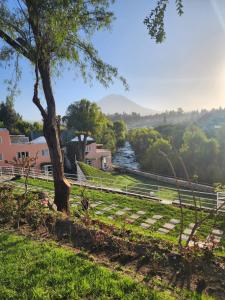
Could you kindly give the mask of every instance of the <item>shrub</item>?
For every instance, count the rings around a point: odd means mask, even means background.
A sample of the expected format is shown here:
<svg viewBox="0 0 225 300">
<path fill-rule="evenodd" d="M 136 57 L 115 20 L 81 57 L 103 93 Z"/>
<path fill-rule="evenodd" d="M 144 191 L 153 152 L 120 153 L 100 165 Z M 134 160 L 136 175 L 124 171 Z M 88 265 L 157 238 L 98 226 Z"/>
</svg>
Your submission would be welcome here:
<svg viewBox="0 0 225 300">
<path fill-rule="evenodd" d="M 0 223 L 6 223 L 12 221 L 15 217 L 17 209 L 17 202 L 13 193 L 13 189 L 12 186 L 8 185 L 2 185 L 4 186 L 0 186 Z"/>
</svg>

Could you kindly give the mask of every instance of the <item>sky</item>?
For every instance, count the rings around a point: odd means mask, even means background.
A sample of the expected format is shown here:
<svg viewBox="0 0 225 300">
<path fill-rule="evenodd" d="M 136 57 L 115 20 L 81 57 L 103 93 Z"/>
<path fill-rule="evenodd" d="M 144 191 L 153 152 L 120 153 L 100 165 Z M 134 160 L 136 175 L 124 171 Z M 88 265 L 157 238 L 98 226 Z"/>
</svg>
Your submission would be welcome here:
<svg viewBox="0 0 225 300">
<path fill-rule="evenodd" d="M 161 44 L 157 44 L 151 39 L 143 22 L 145 17 L 155 5 L 156 0 L 117 0 L 112 7 L 116 17 L 110 31 L 99 32 L 93 36 L 93 42 L 100 55 L 106 62 L 118 67 L 119 73 L 126 78 L 129 85 L 129 91 L 125 90 L 121 82 L 116 81 L 107 89 L 94 80 L 91 84 L 85 84 L 78 74 L 78 71 L 72 65 L 69 71 L 66 67 L 60 71 L 60 77 L 53 80 L 53 86 L 57 107 L 57 113 L 63 116 L 69 104 L 82 98 L 86 98 L 92 101 L 97 101 L 109 94 L 115 93 L 123 95 L 143 106 L 159 111 L 171 110 L 181 107 L 186 111 L 209 108 L 225 107 L 225 0 L 184 0 L 184 15 L 178 17 L 174 5 L 175 0 L 171 0 L 165 19 L 167 39 Z M 27 120 L 33 121 L 41 119 L 40 113 L 32 102 L 34 76 L 32 67 L 24 60 L 22 66 L 23 74 L 19 85 L 20 93 L 15 100 L 15 108 Z M 0 68 L 0 99 L 5 101 L 6 87 L 4 80 L 12 77 L 12 69 L 5 67 Z"/>
</svg>

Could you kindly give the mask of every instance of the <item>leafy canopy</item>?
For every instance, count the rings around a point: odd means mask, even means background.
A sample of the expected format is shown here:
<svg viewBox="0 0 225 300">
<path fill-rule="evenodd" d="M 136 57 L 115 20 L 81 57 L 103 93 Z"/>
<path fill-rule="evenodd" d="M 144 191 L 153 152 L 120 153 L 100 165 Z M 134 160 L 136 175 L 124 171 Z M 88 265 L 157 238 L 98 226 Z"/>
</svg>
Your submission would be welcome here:
<svg viewBox="0 0 225 300">
<path fill-rule="evenodd" d="M 82 100 L 72 103 L 67 109 L 65 117 L 63 117 L 63 120 L 66 124 L 68 129 L 71 129 L 75 131 L 77 135 L 83 134 L 87 136 L 87 135 L 91 135 L 91 136 L 95 135 L 98 130 L 102 127 L 102 125 L 105 121 L 105 117 L 96 103 L 93 103 L 85 99 L 82 99 Z"/>
<path fill-rule="evenodd" d="M 50 64 L 51 67 L 55 67 L 56 70 L 66 63 L 74 63 L 81 73 L 85 80 L 92 79 L 93 75 L 106 87 L 112 81 L 114 77 L 119 77 L 126 86 L 125 79 L 118 75 L 117 69 L 108 64 L 104 63 L 98 54 L 91 41 L 91 37 L 96 31 L 109 28 L 111 23 L 114 18 L 113 14 L 110 10 L 110 5 L 115 1 L 111 0 L 18 0 L 12 2 L 8 0 L 0 0 L 0 38 L 4 41 L 0 46 L 0 59 L 5 61 L 10 60 L 18 56 L 26 57 L 29 61 L 35 64 L 39 58 Z"/>
</svg>

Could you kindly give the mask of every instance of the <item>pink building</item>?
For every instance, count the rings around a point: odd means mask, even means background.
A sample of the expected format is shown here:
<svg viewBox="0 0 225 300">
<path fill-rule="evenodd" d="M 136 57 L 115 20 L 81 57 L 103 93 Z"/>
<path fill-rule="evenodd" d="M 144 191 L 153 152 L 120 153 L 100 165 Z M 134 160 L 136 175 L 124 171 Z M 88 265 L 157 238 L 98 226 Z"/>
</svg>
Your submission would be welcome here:
<svg viewBox="0 0 225 300">
<path fill-rule="evenodd" d="M 9 166 L 5 161 L 13 161 L 14 158 L 19 158 L 19 159 L 27 157 L 31 157 L 35 158 L 37 154 L 37 159 L 36 163 L 35 168 L 40 169 L 48 170 L 51 166 L 51 165 L 48 147 L 46 141 L 44 137 L 40 137 L 34 140 L 30 141 L 29 142 L 29 138 L 23 135 L 10 135 L 8 130 L 0 127 L 0 166 Z"/>
<path fill-rule="evenodd" d="M 112 158 L 111 151 L 107 149 L 103 149 L 101 144 L 97 144 L 93 138 L 89 137 L 88 136 L 85 152 L 85 163 L 86 163 L 96 168 L 104 170 L 110 170 L 112 167 Z M 78 161 L 79 159 L 79 145 L 78 138 L 76 137 L 66 144 L 66 154 L 68 159 L 69 159 L 71 166 L 72 171 L 75 164 L 75 157 Z M 83 137 L 84 136 L 81 136 L 81 141 Z"/>
<path fill-rule="evenodd" d="M 102 146 L 104 145 L 100 144 L 96 144 L 96 142 L 94 142 L 92 143 L 87 145 L 85 151 L 85 162 L 90 165 L 94 167 L 99 169 L 106 170 L 111 169 L 112 165 L 112 162 L 111 151 L 107 149 L 103 149 Z"/>
</svg>

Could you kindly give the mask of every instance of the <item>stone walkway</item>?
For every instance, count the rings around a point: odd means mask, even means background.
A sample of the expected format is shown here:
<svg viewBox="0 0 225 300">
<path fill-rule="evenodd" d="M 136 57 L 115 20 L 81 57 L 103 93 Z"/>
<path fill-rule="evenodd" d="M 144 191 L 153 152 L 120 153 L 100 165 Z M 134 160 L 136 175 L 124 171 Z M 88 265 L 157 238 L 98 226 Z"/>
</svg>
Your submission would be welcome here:
<svg viewBox="0 0 225 300">
<path fill-rule="evenodd" d="M 140 225 L 144 229 L 148 230 L 149 229 L 160 221 L 161 223 L 163 216 L 158 214 L 150 217 L 144 216 L 147 214 L 145 210 L 140 210 L 135 212 L 131 207 L 125 207 L 121 209 L 118 209 L 119 205 L 113 203 L 107 206 L 103 201 L 97 201 L 92 203 L 91 204 L 91 208 L 95 210 L 95 215 L 102 215 L 110 213 L 107 217 L 108 219 L 113 220 L 119 218 L 123 218 L 126 223 L 131 224 L 136 223 L 134 222 L 139 222 L 139 219 L 142 219 Z M 174 230 L 176 226 L 180 224 L 180 220 L 173 218 L 167 222 L 162 225 L 157 231 L 158 233 L 163 234 L 167 234 Z M 221 229 L 214 228 L 207 238 L 206 241 L 211 239 L 212 235 L 215 242 L 219 243 L 224 233 Z M 195 224 L 191 222 L 184 230 L 182 236 L 182 240 L 187 240 L 191 233 L 192 229 Z M 54 197 L 54 192 L 48 189 L 43 188 L 34 186 L 28 186 L 28 190 L 32 190 L 46 192 L 52 197 Z M 80 196 L 73 197 L 71 195 L 70 201 L 72 207 L 78 207 L 80 204 Z M 24 192 L 24 184 L 20 183 L 10 182 L 15 184 L 17 187 L 16 192 Z M 99 205 L 102 208 L 98 209 Z M 104 205 L 104 207 L 101 206 Z"/>
</svg>

